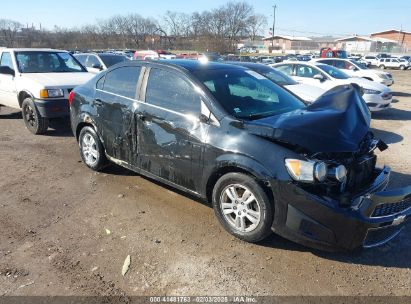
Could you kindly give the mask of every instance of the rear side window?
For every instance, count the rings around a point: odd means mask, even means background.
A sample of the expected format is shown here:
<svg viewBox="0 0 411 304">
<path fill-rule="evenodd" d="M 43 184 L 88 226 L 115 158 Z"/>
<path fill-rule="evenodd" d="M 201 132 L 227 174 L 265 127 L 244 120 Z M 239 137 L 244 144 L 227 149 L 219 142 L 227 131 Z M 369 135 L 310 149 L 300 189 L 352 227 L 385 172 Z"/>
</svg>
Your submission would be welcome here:
<svg viewBox="0 0 411 304">
<path fill-rule="evenodd" d="M 93 55 L 89 55 L 87 60 L 86 65 L 88 67 L 92 67 L 94 65 L 100 65 L 100 63 L 97 57 Z"/>
<path fill-rule="evenodd" d="M 88 55 L 78 55 L 74 57 L 84 66 L 86 62 L 87 56 Z"/>
<path fill-rule="evenodd" d="M 3 52 L 1 56 L 0 66 L 4 66 L 8 67 L 13 70 L 14 70 L 11 54 L 7 52 Z"/>
<path fill-rule="evenodd" d="M 200 113 L 200 99 L 198 94 L 194 90 L 191 84 L 181 77 L 168 71 L 159 69 L 151 69 L 146 94 L 146 102 L 177 112 L 185 114 L 191 113 L 192 114 L 196 114 Z"/>
<path fill-rule="evenodd" d="M 274 68 L 286 74 L 287 75 L 292 76 L 292 65 L 279 65 L 281 66 L 277 66 Z"/>
<path fill-rule="evenodd" d="M 105 91 L 122 96 L 133 99 L 137 98 L 136 97 L 137 83 L 140 75 L 141 67 L 136 67 L 124 67 L 118 68 L 106 74 L 104 84 L 104 91 Z M 96 85 L 99 86 L 99 83 Z"/>
</svg>

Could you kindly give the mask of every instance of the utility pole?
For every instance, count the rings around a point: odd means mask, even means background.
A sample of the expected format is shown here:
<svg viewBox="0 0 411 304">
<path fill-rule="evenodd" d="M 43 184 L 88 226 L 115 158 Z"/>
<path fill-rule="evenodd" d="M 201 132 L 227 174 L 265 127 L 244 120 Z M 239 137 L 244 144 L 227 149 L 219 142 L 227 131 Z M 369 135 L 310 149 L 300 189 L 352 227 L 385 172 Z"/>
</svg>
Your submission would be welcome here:
<svg viewBox="0 0 411 304">
<path fill-rule="evenodd" d="M 272 46 L 274 49 L 274 43 L 275 29 L 276 13 L 276 11 L 277 5 L 274 5 L 273 8 L 274 12 L 273 10 L 273 20 L 272 35 Z"/>
</svg>

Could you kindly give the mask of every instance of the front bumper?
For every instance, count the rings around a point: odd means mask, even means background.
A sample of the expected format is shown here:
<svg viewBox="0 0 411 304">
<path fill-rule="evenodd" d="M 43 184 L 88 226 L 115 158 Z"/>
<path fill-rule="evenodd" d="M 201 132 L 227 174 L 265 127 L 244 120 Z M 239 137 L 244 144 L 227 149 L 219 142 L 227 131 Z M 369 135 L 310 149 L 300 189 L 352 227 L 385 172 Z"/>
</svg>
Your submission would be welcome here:
<svg viewBox="0 0 411 304">
<path fill-rule="evenodd" d="M 70 115 L 69 103 L 67 99 L 53 99 L 47 100 L 39 99 L 35 99 L 34 102 L 41 116 L 46 118 L 50 118 L 65 117 Z"/>
<path fill-rule="evenodd" d="M 286 238 L 301 244 L 318 249 L 330 251 L 352 250 L 363 247 L 373 247 L 384 244 L 399 234 L 406 224 L 411 214 L 411 186 L 394 190 L 384 191 L 389 181 L 390 169 L 386 167 L 382 169 L 376 169 L 376 177 L 373 183 L 367 188 L 349 198 L 350 206 L 342 207 L 339 200 L 310 193 L 293 183 L 272 184 L 276 210 L 273 226 L 273 231 Z M 342 198 L 346 201 L 347 197 Z"/>
<path fill-rule="evenodd" d="M 394 84 L 394 80 L 392 79 L 380 79 L 380 81 L 378 81 L 378 82 L 387 86 L 390 86 Z"/>
<path fill-rule="evenodd" d="M 380 111 L 385 109 L 390 108 L 392 101 L 392 93 L 385 92 L 387 93 L 379 94 L 364 94 L 363 98 L 367 105 L 370 111 L 373 112 Z"/>
</svg>

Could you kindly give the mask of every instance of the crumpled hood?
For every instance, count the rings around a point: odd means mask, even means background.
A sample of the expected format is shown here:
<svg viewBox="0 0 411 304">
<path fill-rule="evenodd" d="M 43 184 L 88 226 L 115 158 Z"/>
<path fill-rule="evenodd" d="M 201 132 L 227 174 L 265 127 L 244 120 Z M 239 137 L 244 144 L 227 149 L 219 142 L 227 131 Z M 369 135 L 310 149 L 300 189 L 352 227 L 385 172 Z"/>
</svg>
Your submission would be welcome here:
<svg viewBox="0 0 411 304">
<path fill-rule="evenodd" d="M 85 72 L 75 72 L 73 73 L 24 73 L 20 76 L 29 79 L 47 88 L 57 87 L 64 88 L 72 88 L 79 85 L 83 84 L 95 76 L 94 74 Z"/>
<path fill-rule="evenodd" d="M 332 153 L 333 152 L 354 152 L 358 151 L 360 143 L 369 131 L 371 116 L 367 106 L 354 87 L 350 85 L 339 86 L 327 92 L 323 95 L 314 103 L 303 109 L 257 120 L 245 122 L 245 127 L 250 133 L 267 138 L 301 147 L 313 153 L 318 152 Z"/>
</svg>

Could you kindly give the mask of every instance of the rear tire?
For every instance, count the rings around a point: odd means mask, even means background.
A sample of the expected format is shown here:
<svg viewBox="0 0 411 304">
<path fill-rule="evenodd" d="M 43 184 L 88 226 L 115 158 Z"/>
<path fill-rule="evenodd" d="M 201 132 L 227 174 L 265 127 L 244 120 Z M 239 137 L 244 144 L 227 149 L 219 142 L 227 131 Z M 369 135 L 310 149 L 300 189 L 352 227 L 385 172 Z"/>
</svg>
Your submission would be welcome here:
<svg viewBox="0 0 411 304">
<path fill-rule="evenodd" d="M 106 157 L 104 148 L 98 136 L 93 128 L 88 126 L 84 126 L 81 130 L 79 137 L 80 154 L 83 161 L 88 167 L 95 171 L 101 171 L 105 167 L 106 167 L 108 162 Z"/>
<path fill-rule="evenodd" d="M 38 111 L 36 106 L 31 98 L 27 98 L 23 101 L 22 106 L 22 113 L 24 122 L 28 130 L 32 133 L 36 135 L 45 133 L 48 129 L 49 121 L 47 118 L 42 117 Z"/>
<path fill-rule="evenodd" d="M 245 241 L 254 243 L 263 240 L 272 233 L 271 229 L 274 216 L 274 210 L 273 205 L 266 193 L 255 179 L 247 175 L 240 173 L 228 173 L 219 179 L 213 189 L 212 202 L 215 213 L 219 221 L 226 231 L 238 238 Z"/>
</svg>

